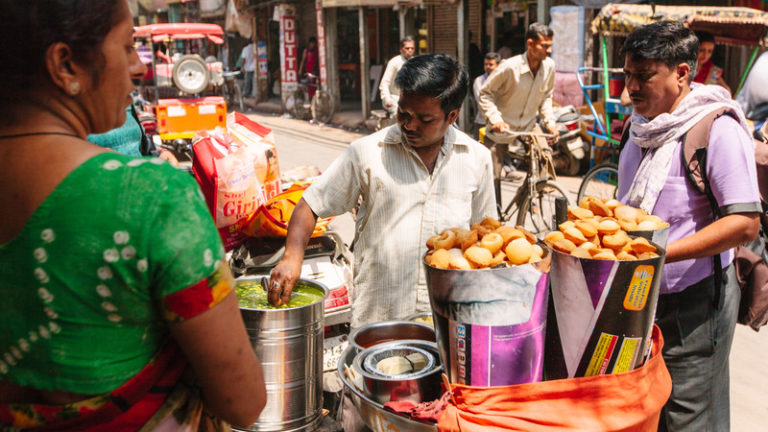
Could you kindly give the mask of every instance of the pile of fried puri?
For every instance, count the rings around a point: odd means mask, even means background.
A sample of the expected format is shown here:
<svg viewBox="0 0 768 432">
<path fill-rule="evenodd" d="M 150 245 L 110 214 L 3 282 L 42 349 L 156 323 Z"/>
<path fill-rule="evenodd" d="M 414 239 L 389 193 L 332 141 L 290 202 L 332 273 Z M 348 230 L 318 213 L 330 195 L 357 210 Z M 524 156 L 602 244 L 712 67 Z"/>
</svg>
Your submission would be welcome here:
<svg viewBox="0 0 768 432">
<path fill-rule="evenodd" d="M 603 200 L 592 197 L 586 197 L 579 203 L 579 207 L 568 208 L 568 221 L 559 225 L 559 231 L 554 231 L 547 234 L 544 241 L 552 249 L 578 257 L 602 260 L 643 260 L 657 257 L 656 248 L 643 237 L 631 238 L 627 231 L 650 231 L 665 228 L 669 225 L 657 216 L 647 214 L 644 210 L 624 205 L 615 199 Z"/>
<path fill-rule="evenodd" d="M 533 234 L 521 227 L 503 226 L 497 219 L 487 218 L 480 223 L 473 225 L 469 229 L 451 228 L 429 238 L 426 244 L 429 250 L 425 258 L 425 263 L 435 268 L 467 270 L 491 268 L 502 265 L 517 265 L 536 262 L 540 261 L 544 253 L 543 248 L 536 244 L 537 239 Z"/>
</svg>

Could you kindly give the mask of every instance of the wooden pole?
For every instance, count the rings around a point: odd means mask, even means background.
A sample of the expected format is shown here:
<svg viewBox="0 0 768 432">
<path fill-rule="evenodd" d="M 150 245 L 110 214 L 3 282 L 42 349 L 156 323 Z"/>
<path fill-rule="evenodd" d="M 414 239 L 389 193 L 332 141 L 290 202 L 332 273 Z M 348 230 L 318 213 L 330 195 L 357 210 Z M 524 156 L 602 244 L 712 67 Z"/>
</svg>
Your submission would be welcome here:
<svg viewBox="0 0 768 432">
<path fill-rule="evenodd" d="M 465 69 L 468 73 L 469 67 L 469 31 L 468 27 L 469 7 L 469 0 L 460 0 L 457 8 L 458 42 L 458 61 Z M 461 110 L 459 114 L 458 125 L 461 130 L 469 133 L 471 125 L 470 122 L 470 98 L 466 97 L 463 102 Z M 470 87 L 471 90 L 471 82 Z"/>
</svg>

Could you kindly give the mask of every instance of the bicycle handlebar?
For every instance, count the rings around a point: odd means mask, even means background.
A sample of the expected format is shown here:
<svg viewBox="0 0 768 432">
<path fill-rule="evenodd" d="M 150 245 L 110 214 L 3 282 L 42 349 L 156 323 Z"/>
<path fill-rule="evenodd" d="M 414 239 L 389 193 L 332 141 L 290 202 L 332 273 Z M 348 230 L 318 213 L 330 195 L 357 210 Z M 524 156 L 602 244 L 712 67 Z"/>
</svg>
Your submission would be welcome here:
<svg viewBox="0 0 768 432">
<path fill-rule="evenodd" d="M 520 137 L 530 136 L 531 137 L 536 137 L 553 138 L 554 134 L 550 133 L 538 132 L 533 132 L 529 131 L 525 132 L 521 131 L 508 131 L 501 133 L 495 132 L 490 130 L 486 132 L 486 136 L 491 139 L 495 142 L 503 144 L 506 140 L 507 143 L 511 142 Z"/>
<path fill-rule="evenodd" d="M 603 72 L 604 68 L 600 67 L 580 67 L 577 69 L 577 73 L 587 72 Z M 622 68 L 608 68 L 608 72 L 611 73 L 624 73 L 624 69 Z"/>
</svg>

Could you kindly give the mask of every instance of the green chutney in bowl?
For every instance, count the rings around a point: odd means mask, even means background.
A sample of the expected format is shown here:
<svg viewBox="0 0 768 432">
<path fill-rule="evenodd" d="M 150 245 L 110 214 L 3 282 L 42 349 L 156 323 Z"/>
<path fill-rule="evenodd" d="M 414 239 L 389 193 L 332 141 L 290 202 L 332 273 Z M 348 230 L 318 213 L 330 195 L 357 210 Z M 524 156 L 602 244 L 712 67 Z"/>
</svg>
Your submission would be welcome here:
<svg viewBox="0 0 768 432">
<path fill-rule="evenodd" d="M 235 286 L 240 308 L 267 310 L 296 308 L 309 305 L 323 300 L 325 294 L 321 289 L 297 283 L 292 291 L 289 303 L 278 306 L 271 305 L 268 301 L 268 297 L 261 284 L 256 280 L 237 280 Z"/>
</svg>

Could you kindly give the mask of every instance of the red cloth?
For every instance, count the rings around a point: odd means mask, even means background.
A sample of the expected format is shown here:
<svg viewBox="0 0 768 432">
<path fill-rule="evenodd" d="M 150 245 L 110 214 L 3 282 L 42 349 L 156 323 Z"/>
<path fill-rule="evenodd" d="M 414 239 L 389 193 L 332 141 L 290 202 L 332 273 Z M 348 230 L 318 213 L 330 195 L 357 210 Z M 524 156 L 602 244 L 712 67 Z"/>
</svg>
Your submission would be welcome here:
<svg viewBox="0 0 768 432">
<path fill-rule="evenodd" d="M 36 427 L 24 429 L 35 432 L 73 430 L 90 432 L 103 431 L 138 431 L 159 409 L 187 366 L 186 358 L 175 344 L 169 342 L 153 360 L 136 375 L 124 384 L 111 392 L 106 403 L 92 410 L 83 404 L 77 403 L 72 406 L 32 404 L 24 405 L 0 404 L 0 425 L 13 425 L 16 420 L 13 412 L 23 408 L 29 413 L 39 413 L 34 417 L 43 419 L 45 423 Z M 75 415 L 73 409 L 78 410 Z"/>
<path fill-rule="evenodd" d="M 447 406 L 450 394 L 446 392 L 441 398 L 434 401 L 423 402 L 419 404 L 409 400 L 384 403 L 384 408 L 390 411 L 408 416 L 414 419 L 426 422 L 436 423 Z"/>
<path fill-rule="evenodd" d="M 708 61 L 701 65 L 700 64 L 699 71 L 694 78 L 694 82 L 705 84 L 714 65 L 712 61 L 708 59 Z"/>
<path fill-rule="evenodd" d="M 483 388 L 452 384 L 453 397 L 439 419 L 438 430 L 444 432 L 538 431 L 547 432 L 574 430 L 616 432 L 653 432 L 657 430 L 660 413 L 671 392 L 671 379 L 661 354 L 663 342 L 660 330 L 654 325 L 652 356 L 644 366 L 626 373 L 547 381 L 536 383 L 497 387 Z"/>
</svg>

